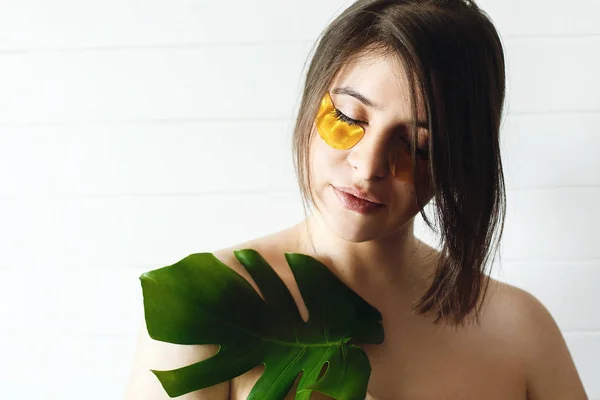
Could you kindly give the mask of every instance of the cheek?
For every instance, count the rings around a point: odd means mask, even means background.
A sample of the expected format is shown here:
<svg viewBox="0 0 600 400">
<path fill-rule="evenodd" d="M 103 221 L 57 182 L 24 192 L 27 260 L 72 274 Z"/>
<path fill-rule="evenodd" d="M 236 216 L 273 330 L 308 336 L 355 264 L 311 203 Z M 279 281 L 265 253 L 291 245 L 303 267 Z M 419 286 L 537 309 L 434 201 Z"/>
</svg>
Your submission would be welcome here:
<svg viewBox="0 0 600 400">
<path fill-rule="evenodd" d="M 311 168 L 311 175 L 317 180 L 325 178 L 328 176 L 328 172 L 343 160 L 346 152 L 342 150 L 335 149 L 328 145 L 320 136 L 316 135 L 312 139 L 309 151 L 309 161 Z"/>
<path fill-rule="evenodd" d="M 429 161 L 420 159 L 417 162 L 418 171 L 416 184 L 413 177 L 413 170 L 410 157 L 405 157 L 407 161 L 403 164 L 401 169 L 397 170 L 394 180 L 399 183 L 396 190 L 400 190 L 397 195 L 401 198 L 411 198 L 410 203 L 410 207 L 417 205 L 414 202 L 418 196 L 426 204 L 434 197 L 432 181 L 429 171 Z M 409 206 L 408 202 L 405 206 Z"/>
</svg>

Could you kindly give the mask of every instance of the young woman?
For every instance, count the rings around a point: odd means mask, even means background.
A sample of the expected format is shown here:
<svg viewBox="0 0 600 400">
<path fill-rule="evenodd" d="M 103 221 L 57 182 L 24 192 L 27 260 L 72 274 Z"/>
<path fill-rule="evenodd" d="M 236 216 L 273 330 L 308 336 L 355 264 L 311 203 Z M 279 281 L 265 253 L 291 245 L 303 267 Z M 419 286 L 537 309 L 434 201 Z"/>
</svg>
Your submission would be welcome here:
<svg viewBox="0 0 600 400">
<path fill-rule="evenodd" d="M 499 146 L 499 133 L 505 93 L 505 68 L 502 44 L 492 23 L 473 1 L 465 0 L 358 0 L 333 21 L 322 34 L 308 70 L 294 134 L 295 165 L 305 205 L 306 218 L 296 226 L 213 253 L 258 289 L 231 251 L 249 247 L 260 252 L 288 286 L 305 321 L 309 317 L 283 252 L 297 252 L 311 255 L 327 265 L 337 277 L 382 313 L 386 340 L 381 345 L 363 345 L 372 366 L 367 398 L 384 400 L 479 399 L 493 400 L 586 399 L 583 387 L 560 330 L 544 306 L 529 293 L 486 276 L 485 269 L 491 262 L 502 234 L 505 194 Z M 216 352 L 217 346 L 174 346 L 150 340 L 142 328 L 129 389 L 129 399 L 168 399 L 159 383 L 148 370 L 176 368 L 207 358 Z M 260 366 L 226 383 L 185 395 L 183 399 L 245 399 L 264 368 Z M 418 212 L 440 236 L 439 251 L 413 236 L 413 221 Z M 431 201 L 437 222 L 433 225 L 422 209 Z M 312 399 L 329 398 L 314 392 Z"/>
</svg>

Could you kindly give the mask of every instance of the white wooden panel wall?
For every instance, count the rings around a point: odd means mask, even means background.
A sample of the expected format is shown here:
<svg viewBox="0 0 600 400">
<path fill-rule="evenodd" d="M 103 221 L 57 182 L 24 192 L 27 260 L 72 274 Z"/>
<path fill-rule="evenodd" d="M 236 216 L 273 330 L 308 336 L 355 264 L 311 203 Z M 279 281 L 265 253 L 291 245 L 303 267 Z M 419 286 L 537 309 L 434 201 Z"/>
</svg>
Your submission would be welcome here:
<svg viewBox="0 0 600 400">
<path fill-rule="evenodd" d="M 303 218 L 290 157 L 292 115 L 298 99 L 303 64 L 314 39 L 335 14 L 350 2 L 338 0 L 223 2 L 200 0 L 144 1 L 5 0 L 0 3 L 0 325 L 0 399 L 121 399 L 141 315 L 141 292 L 137 278 L 142 272 L 174 262 L 193 252 L 208 251 L 289 226 Z M 600 400 L 600 295 L 596 287 L 600 281 L 600 162 L 596 153 L 600 146 L 600 25 L 597 21 L 600 3 L 596 0 L 557 1 L 481 0 L 480 5 L 491 15 L 504 39 L 508 62 L 508 113 L 502 133 L 509 206 L 501 262 L 494 271 L 496 277 L 534 293 L 550 310 L 565 334 L 590 398 Z M 419 222 L 417 232 L 427 238 Z"/>
</svg>

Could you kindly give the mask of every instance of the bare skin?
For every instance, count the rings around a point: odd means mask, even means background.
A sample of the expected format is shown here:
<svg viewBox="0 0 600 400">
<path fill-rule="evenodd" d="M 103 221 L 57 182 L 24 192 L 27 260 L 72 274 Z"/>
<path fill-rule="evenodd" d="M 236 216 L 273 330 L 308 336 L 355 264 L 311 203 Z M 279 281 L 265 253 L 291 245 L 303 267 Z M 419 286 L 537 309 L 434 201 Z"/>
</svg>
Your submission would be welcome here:
<svg viewBox="0 0 600 400">
<path fill-rule="evenodd" d="M 423 287 L 408 294 L 390 288 L 388 292 L 370 292 L 357 285 L 350 286 L 366 300 L 377 307 L 382 314 L 386 338 L 382 345 L 360 345 L 368 355 L 372 369 L 366 400 L 403 400 L 460 399 L 519 400 L 568 398 L 573 399 L 587 399 L 564 344 L 553 352 L 559 355 L 546 354 L 545 362 L 556 359 L 563 363 L 560 375 L 564 385 L 555 386 L 559 391 L 550 396 L 536 397 L 530 392 L 534 385 L 545 388 L 550 382 L 529 382 L 528 348 L 531 344 L 526 316 L 522 311 L 531 301 L 531 296 L 522 290 L 490 278 L 488 294 L 482 308 L 480 324 L 454 329 L 432 324 L 432 316 L 415 315 L 410 312 L 410 304 L 422 293 Z M 284 252 L 307 252 L 305 248 L 297 248 L 300 224 L 292 228 L 217 251 L 215 255 L 246 279 L 260 293 L 252 279 L 231 253 L 235 249 L 252 248 L 260 252 L 276 271 L 291 292 L 304 320 L 308 320 L 308 314 L 290 269 L 283 256 Z M 245 400 L 264 369 L 261 365 L 232 380 L 229 390 L 231 400 Z M 427 261 L 434 249 L 419 241 L 421 261 Z M 331 398 L 315 391 L 310 399 L 317 400 Z M 285 400 L 293 400 L 295 386 Z M 332 268 L 338 277 L 348 285 L 347 280 Z"/>
<path fill-rule="evenodd" d="M 347 279 L 331 264 L 299 245 L 300 225 L 214 252 L 215 256 L 247 280 L 260 293 L 254 281 L 231 252 L 236 249 L 252 248 L 260 252 L 287 286 L 295 300 L 302 318 L 306 321 L 309 316 L 291 271 L 284 257 L 284 252 L 301 252 L 317 257 L 345 283 L 382 313 L 386 340 L 381 345 L 366 345 L 358 343 L 367 353 L 372 369 L 366 400 L 428 400 L 435 399 L 458 400 L 558 400 L 562 399 L 587 400 L 586 395 L 564 340 L 552 318 L 537 300 L 521 289 L 491 279 L 487 295 L 481 311 L 480 323 L 455 330 L 432 324 L 433 317 L 426 315 L 415 315 L 410 312 L 411 303 L 421 295 L 424 285 L 414 285 L 412 290 L 391 286 L 386 290 L 374 290 Z M 216 353 L 218 345 L 178 346 L 151 340 L 142 326 L 132 372 L 125 399 L 165 400 L 169 398 L 149 369 L 175 369 L 208 358 Z M 264 369 L 261 365 L 230 381 L 181 396 L 181 400 L 227 399 L 234 400 L 245 400 Z M 426 269 L 436 251 L 419 241 L 420 252 L 413 265 Z M 311 395 L 312 400 L 329 399 L 329 397 L 316 392 Z M 295 386 L 285 400 L 294 400 Z"/>
<path fill-rule="evenodd" d="M 359 345 L 366 351 L 373 369 L 369 385 L 367 399 L 496 399 L 526 399 L 526 389 L 522 361 L 514 348 L 510 348 L 507 342 L 513 334 L 506 325 L 500 324 L 497 312 L 490 308 L 501 306 L 507 299 L 499 299 L 498 294 L 507 298 L 514 289 L 493 280 L 490 292 L 496 291 L 494 304 L 487 303 L 482 326 L 465 328 L 455 331 L 432 324 L 432 317 L 412 315 L 410 311 L 410 299 L 418 295 L 416 290 L 410 295 L 396 291 L 391 292 L 367 293 L 364 288 L 352 287 L 356 292 L 378 308 L 382 314 L 386 339 L 382 345 Z M 308 320 L 308 314 L 289 267 L 283 258 L 284 251 L 296 252 L 294 234 L 298 227 L 218 251 L 215 255 L 230 266 L 258 289 L 250 277 L 232 255 L 232 249 L 253 248 L 260 252 L 272 266 L 290 290 L 304 320 Z M 265 367 L 259 366 L 231 381 L 230 400 L 245 400 Z M 314 393 L 312 399 L 329 399 L 325 395 Z M 432 251 L 430 247 L 421 242 L 423 250 Z M 293 389 L 286 399 L 293 399 Z"/>
</svg>

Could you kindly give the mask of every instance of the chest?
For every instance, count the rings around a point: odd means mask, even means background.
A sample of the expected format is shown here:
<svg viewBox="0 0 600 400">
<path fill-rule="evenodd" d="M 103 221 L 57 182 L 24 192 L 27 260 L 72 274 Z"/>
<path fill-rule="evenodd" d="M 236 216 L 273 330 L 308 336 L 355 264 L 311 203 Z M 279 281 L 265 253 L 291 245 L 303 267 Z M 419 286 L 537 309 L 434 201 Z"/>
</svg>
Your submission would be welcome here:
<svg viewBox="0 0 600 400">
<path fill-rule="evenodd" d="M 454 332 L 446 329 L 417 324 L 396 324 L 392 322 L 384 326 L 386 333 L 385 343 L 378 345 L 360 345 L 368 355 L 372 368 L 366 400 L 428 400 L 435 399 L 458 400 L 478 400 L 483 398 L 491 400 L 526 400 L 526 391 L 517 355 L 511 352 L 510 343 L 504 343 L 499 339 L 485 335 L 476 329 Z M 231 400 L 245 400 L 264 369 L 260 366 L 233 380 Z M 312 400 L 331 399 L 315 391 L 312 396 Z M 285 400 L 293 400 L 296 385 Z"/>
</svg>

